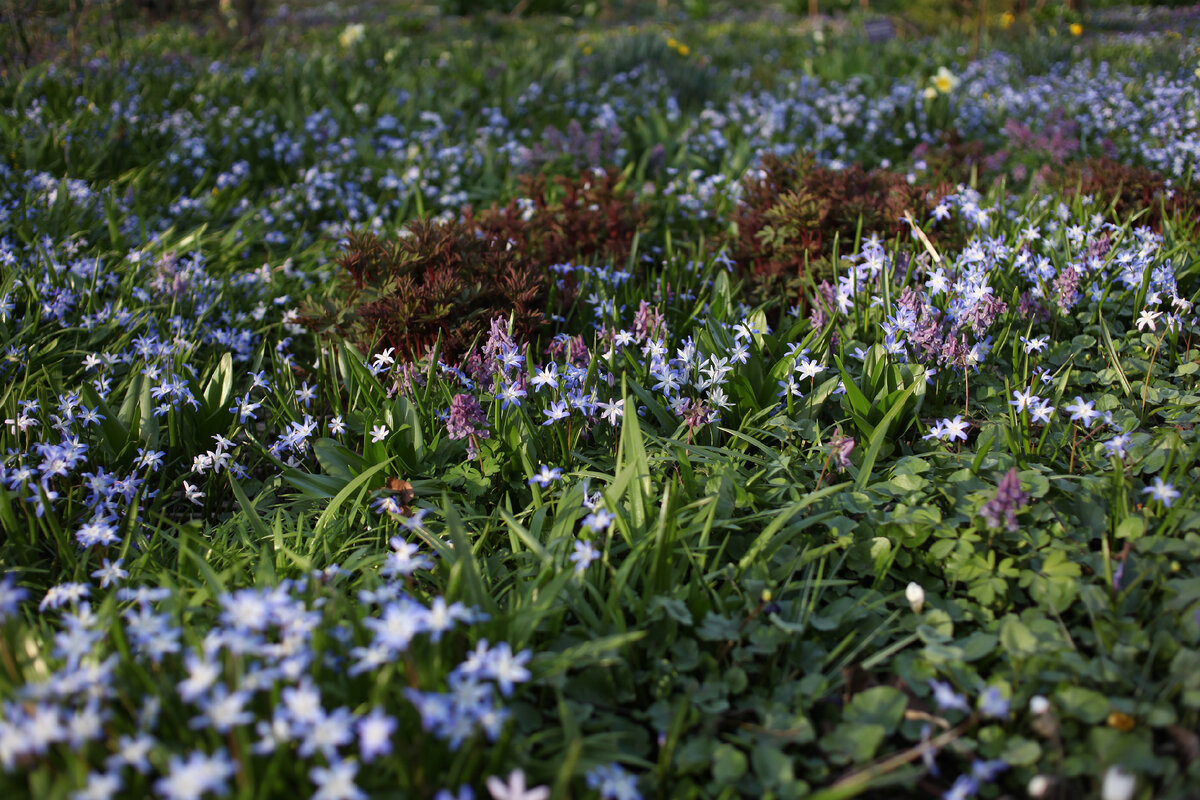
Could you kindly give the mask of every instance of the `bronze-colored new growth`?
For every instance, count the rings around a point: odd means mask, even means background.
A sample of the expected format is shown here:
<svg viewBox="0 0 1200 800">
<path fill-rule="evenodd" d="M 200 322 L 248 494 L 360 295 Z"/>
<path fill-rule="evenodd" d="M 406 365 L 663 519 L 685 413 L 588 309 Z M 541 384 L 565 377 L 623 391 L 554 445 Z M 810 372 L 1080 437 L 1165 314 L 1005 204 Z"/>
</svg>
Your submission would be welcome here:
<svg viewBox="0 0 1200 800">
<path fill-rule="evenodd" d="M 367 353 L 392 347 L 400 357 L 422 357 L 440 340 L 440 356 L 451 362 L 461 356 L 475 341 L 486 336 L 492 317 L 512 315 L 513 333 L 527 338 L 543 326 L 550 292 L 549 272 L 518 247 L 510 247 L 507 241 L 481 233 L 461 223 L 418 220 L 407 225 L 407 235 L 385 240 L 371 233 L 352 233 L 337 262 L 343 270 L 341 294 L 321 307 L 309 303 L 302 318 L 311 328 L 350 340 Z"/>
<path fill-rule="evenodd" d="M 559 177 L 552 184 L 542 175 L 523 179 L 524 205 L 515 201 L 476 213 L 467 208 L 462 222 L 413 221 L 402 235 L 387 240 L 365 231 L 351 234 L 337 261 L 342 270 L 340 291 L 322 305 L 308 302 L 301 319 L 313 329 L 352 341 L 366 353 L 392 347 L 400 357 L 422 358 L 440 338 L 440 357 L 452 363 L 464 356 L 473 343 L 485 340 L 493 317 L 512 318 L 512 335 L 531 341 L 545 325 L 549 306 L 562 307 L 573 298 L 574 286 L 569 277 L 555 281 L 550 264 L 605 259 L 623 268 L 643 221 L 642 211 L 622 182 L 621 172 L 611 170 L 588 170 L 573 178 Z"/>
</svg>

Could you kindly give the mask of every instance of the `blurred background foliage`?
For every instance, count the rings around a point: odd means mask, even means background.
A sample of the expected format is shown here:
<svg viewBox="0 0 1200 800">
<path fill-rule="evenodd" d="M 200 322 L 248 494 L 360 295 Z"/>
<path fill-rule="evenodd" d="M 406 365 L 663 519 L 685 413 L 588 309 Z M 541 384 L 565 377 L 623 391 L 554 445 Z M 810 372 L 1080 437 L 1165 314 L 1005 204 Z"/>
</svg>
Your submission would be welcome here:
<svg viewBox="0 0 1200 800">
<path fill-rule="evenodd" d="M 948 32 L 1014 29 L 1018 34 L 1025 26 L 1081 24 L 1085 13 L 1121 8 L 1135 12 L 1200 11 L 1200 4 L 1194 0 L 362 0 L 358 2 L 319 0 L 49 0 L 0 0 L 0 70 L 6 71 L 50 58 L 77 55 L 81 38 L 94 46 L 98 39 L 117 47 L 149 25 L 184 24 L 203 28 L 244 48 L 258 44 L 265 29 L 309 28 L 349 22 L 403 21 L 418 28 L 443 17 L 508 18 L 538 16 L 612 24 L 687 18 L 722 23 L 768 19 L 778 24 L 859 25 L 872 20 L 883 38 L 919 36 Z"/>
</svg>

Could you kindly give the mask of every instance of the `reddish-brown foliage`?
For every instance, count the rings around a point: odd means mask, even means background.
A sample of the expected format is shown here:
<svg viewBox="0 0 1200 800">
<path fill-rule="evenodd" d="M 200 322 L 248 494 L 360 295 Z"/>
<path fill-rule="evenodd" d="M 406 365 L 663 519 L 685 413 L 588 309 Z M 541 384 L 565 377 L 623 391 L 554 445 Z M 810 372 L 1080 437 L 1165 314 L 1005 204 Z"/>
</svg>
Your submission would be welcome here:
<svg viewBox="0 0 1200 800">
<path fill-rule="evenodd" d="M 1189 217 L 1196 220 L 1200 204 L 1200 194 L 1193 189 L 1187 191 L 1172 189 L 1161 174 L 1145 167 L 1125 165 L 1108 158 L 1090 158 L 1070 163 L 1047 174 L 1046 182 L 1053 188 L 1065 194 L 1081 194 L 1102 201 L 1111 201 L 1113 212 L 1118 219 L 1125 219 L 1135 212 L 1145 209 L 1146 213 L 1137 222 L 1160 232 L 1165 217 Z"/>
<path fill-rule="evenodd" d="M 486 337 L 491 319 L 497 315 L 511 316 L 514 334 L 527 338 L 542 327 L 550 289 L 549 273 L 518 247 L 509 247 L 508 241 L 480 234 L 459 222 L 437 223 L 420 220 L 408 224 L 409 235 L 386 241 L 370 233 L 353 233 L 337 262 L 344 271 L 341 296 L 322 308 L 308 307 L 303 320 L 311 327 L 349 339 L 366 352 L 392 347 L 402 356 L 421 357 L 441 338 L 440 354 L 449 361 L 457 360 L 477 340 Z"/>
<path fill-rule="evenodd" d="M 1200 203 L 1200 192 L 1173 189 L 1162 174 L 1146 167 L 1123 164 L 1110 156 L 1077 159 L 1079 147 L 1075 125 L 1069 120 L 1054 118 L 1038 132 L 1011 119 L 1004 128 L 1010 145 L 989 154 L 983 142 L 963 139 L 955 132 L 946 133 L 935 147 L 920 145 L 913 153 L 914 158 L 925 162 L 928 175 L 935 180 L 964 183 L 974 179 L 982 185 L 1005 179 L 1020 185 L 1028 181 L 1033 189 L 1048 189 L 1067 197 L 1082 195 L 1110 204 L 1115 218 L 1122 220 L 1139 211 L 1146 210 L 1138 222 L 1160 232 L 1165 217 L 1195 219 Z M 1116 152 L 1109 141 L 1104 146 L 1105 152 Z"/>
<path fill-rule="evenodd" d="M 601 258 L 622 262 L 628 257 L 635 234 L 643 227 L 644 215 L 631 192 L 625 189 L 620 171 L 610 168 L 602 171 L 586 170 L 576 177 L 557 176 L 552 183 L 542 174 L 521 177 L 521 192 L 527 204 L 523 209 L 516 199 L 504 207 L 495 206 L 476 214 L 470 209 L 465 210 L 466 224 L 504 241 L 512 240 L 526 252 L 546 264 Z"/>
<path fill-rule="evenodd" d="M 915 148 L 912 154 L 914 161 L 924 161 L 926 170 L 925 174 L 930 180 L 952 184 L 969 183 L 973 177 L 981 180 L 994 176 L 996 167 L 994 158 L 990 158 L 985 144 L 979 140 L 965 140 L 956 130 L 942 132 L 938 143 L 933 146 L 922 143 Z"/>
<path fill-rule="evenodd" d="M 818 166 L 809 154 L 787 161 L 771 156 L 764 159 L 761 172 L 745 179 L 742 205 L 735 216 L 737 235 L 733 249 L 734 259 L 758 281 L 767 284 L 801 277 L 807 264 L 829 256 L 836 235 L 848 250 L 861 224 L 862 235 L 877 234 L 888 237 L 905 232 L 904 214 L 910 211 L 916 219 L 926 219 L 941 197 L 950 192 L 949 186 L 935 190 L 928 186 L 910 184 L 903 173 L 882 169 L 865 170 L 857 165 L 841 170 Z"/>
<path fill-rule="evenodd" d="M 451 362 L 460 359 L 475 342 L 484 340 L 493 317 L 512 318 L 512 334 L 529 340 L 543 327 L 552 295 L 551 264 L 601 257 L 622 262 L 629 256 L 634 236 L 642 224 L 642 214 L 632 195 L 624 189 L 619 172 L 611 171 L 586 171 L 576 179 L 558 178 L 552 188 L 542 175 L 524 179 L 525 207 L 516 201 L 475 214 L 466 208 L 463 222 L 412 222 L 407 235 L 387 241 L 368 233 L 353 233 L 336 261 L 342 269 L 340 292 L 321 307 L 310 303 L 303 318 L 311 328 L 352 340 L 360 349 L 376 351 L 391 347 L 404 357 L 421 357 L 441 338 L 440 356 Z M 563 283 L 557 291 L 558 301 L 568 299 L 572 288 Z"/>
</svg>

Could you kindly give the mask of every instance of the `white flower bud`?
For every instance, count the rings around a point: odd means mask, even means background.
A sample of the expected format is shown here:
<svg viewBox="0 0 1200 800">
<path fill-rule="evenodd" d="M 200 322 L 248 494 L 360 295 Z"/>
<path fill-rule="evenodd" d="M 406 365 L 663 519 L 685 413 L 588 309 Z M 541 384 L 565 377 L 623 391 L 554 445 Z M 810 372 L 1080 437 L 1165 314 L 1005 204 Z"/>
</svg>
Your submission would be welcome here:
<svg viewBox="0 0 1200 800">
<path fill-rule="evenodd" d="M 1039 716 L 1050 712 L 1050 703 L 1048 699 L 1041 695 L 1034 695 L 1029 702 L 1029 709 L 1032 714 Z"/>
<path fill-rule="evenodd" d="M 925 603 L 925 593 L 923 587 L 919 584 L 915 582 L 911 582 L 906 586 L 905 596 L 914 613 L 921 614 Z"/>
<path fill-rule="evenodd" d="M 1027 791 L 1029 798 L 1040 798 L 1045 797 L 1049 790 L 1051 785 L 1051 781 L 1047 776 L 1041 775 L 1035 775 L 1028 783 Z"/>
<path fill-rule="evenodd" d="M 1116 765 L 1108 769 L 1104 776 L 1102 786 L 1102 800 L 1130 800 L 1134 795 L 1136 784 L 1136 777 Z"/>
</svg>

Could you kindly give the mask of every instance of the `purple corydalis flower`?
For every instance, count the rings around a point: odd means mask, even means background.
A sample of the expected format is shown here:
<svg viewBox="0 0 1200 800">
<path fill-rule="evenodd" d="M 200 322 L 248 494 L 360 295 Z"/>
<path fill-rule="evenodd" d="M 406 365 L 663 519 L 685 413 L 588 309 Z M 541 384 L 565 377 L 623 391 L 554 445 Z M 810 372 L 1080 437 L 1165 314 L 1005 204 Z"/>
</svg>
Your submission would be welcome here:
<svg viewBox="0 0 1200 800">
<path fill-rule="evenodd" d="M 814 329 L 823 329 L 830 320 L 838 316 L 838 309 L 835 290 L 829 282 L 823 280 L 817 287 L 818 291 L 812 301 L 809 321 Z"/>
<path fill-rule="evenodd" d="M 1090 259 L 1101 259 L 1105 257 L 1112 248 L 1112 241 L 1108 233 L 1104 233 L 1087 245 L 1087 257 Z"/>
<path fill-rule="evenodd" d="M 683 405 L 681 409 L 681 415 L 688 429 L 689 437 L 696 429 L 707 425 L 713 418 L 710 410 L 701 400 L 693 399 Z"/>
<path fill-rule="evenodd" d="M 590 354 L 582 335 L 571 337 L 565 334 L 558 334 L 543 351 L 552 359 L 561 359 L 578 366 L 586 366 L 590 359 Z"/>
<path fill-rule="evenodd" d="M 919 316 L 924 309 L 925 303 L 922 293 L 915 290 L 911 287 L 905 287 L 897 301 L 898 308 L 911 312 L 915 316 Z"/>
<path fill-rule="evenodd" d="M 175 299 L 182 299 L 188 292 L 191 285 L 190 275 L 186 269 L 182 268 L 176 253 L 167 253 L 155 265 L 155 271 L 151 283 L 151 290 L 156 294 Z"/>
<path fill-rule="evenodd" d="M 940 355 L 944 349 L 939 320 L 935 315 L 923 314 L 909 336 L 909 342 L 913 347 L 918 349 L 918 359 L 923 363 L 927 363 L 935 357 Z"/>
<path fill-rule="evenodd" d="M 1049 320 L 1049 313 L 1045 307 L 1029 292 L 1025 292 L 1020 295 L 1017 309 L 1019 317 L 1026 320 L 1032 319 L 1041 322 Z"/>
<path fill-rule="evenodd" d="M 642 300 L 634 318 L 634 333 L 636 341 L 644 341 L 657 335 L 665 326 L 663 316 L 659 311 L 644 300 Z"/>
<path fill-rule="evenodd" d="M 1059 310 L 1064 313 L 1069 312 L 1076 302 L 1079 293 L 1080 273 L 1072 266 L 1067 266 L 1054 280 L 1053 287 Z"/>
<path fill-rule="evenodd" d="M 581 170 L 591 165 L 613 163 L 615 158 L 614 154 L 620 146 L 622 139 L 622 129 L 614 124 L 586 131 L 578 119 L 572 118 L 563 132 L 551 124 L 544 129 L 542 140 L 531 147 L 528 153 L 528 163 L 533 166 L 541 166 L 568 158 L 576 170 Z"/>
<path fill-rule="evenodd" d="M 831 439 L 829 443 L 831 462 L 840 472 L 850 466 L 850 454 L 853 450 L 855 446 L 855 441 L 853 437 L 841 435 L 839 430 Z"/>
<path fill-rule="evenodd" d="M 977 337 L 982 336 L 998 317 L 1007 311 L 1007 303 L 990 294 L 986 294 L 963 315 L 962 322 L 970 326 Z"/>
<path fill-rule="evenodd" d="M 917 350 L 917 357 L 922 363 L 926 363 L 943 351 L 942 331 L 939 316 L 926 302 L 925 295 L 906 286 L 897 302 L 897 309 L 908 316 L 913 322 L 907 331 L 909 344 Z"/>
<path fill-rule="evenodd" d="M 954 366 L 960 369 L 965 369 L 969 361 L 971 349 L 967 344 L 965 334 L 958 339 L 952 334 L 947 336 L 943 343 L 939 356 L 939 362 L 941 366 Z"/>
<path fill-rule="evenodd" d="M 472 459 L 477 452 L 476 438 L 489 438 L 490 434 L 486 426 L 486 416 L 475 397 L 468 394 L 459 394 L 453 396 L 447 420 L 447 431 L 450 439 L 470 439 L 468 454 Z"/>
<path fill-rule="evenodd" d="M 979 513 L 983 516 L 989 528 L 994 529 L 1001 527 L 1002 520 L 1007 530 L 1012 533 L 1018 530 L 1016 516 L 1018 509 L 1028 501 L 1029 495 L 1021 489 L 1017 471 L 1015 467 L 1008 471 L 998 484 L 996 496 L 982 506 Z"/>
<path fill-rule="evenodd" d="M 491 320 L 488 338 L 483 347 L 483 354 L 490 359 L 494 359 L 506 350 L 514 349 L 516 346 L 508 331 L 506 318 L 497 315 Z"/>
</svg>

